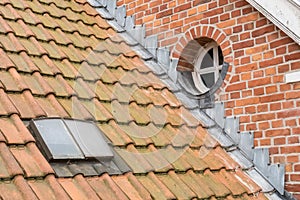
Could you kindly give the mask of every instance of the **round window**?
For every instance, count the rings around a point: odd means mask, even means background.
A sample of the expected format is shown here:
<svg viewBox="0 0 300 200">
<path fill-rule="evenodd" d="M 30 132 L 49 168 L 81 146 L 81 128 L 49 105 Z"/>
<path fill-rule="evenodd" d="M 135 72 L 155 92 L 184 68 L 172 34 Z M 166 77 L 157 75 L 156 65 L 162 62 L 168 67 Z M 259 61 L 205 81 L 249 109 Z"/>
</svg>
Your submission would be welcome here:
<svg viewBox="0 0 300 200">
<path fill-rule="evenodd" d="M 213 42 L 206 43 L 197 53 L 194 63 L 194 69 L 192 73 L 192 77 L 196 88 L 202 93 L 204 93 L 210 90 L 217 81 L 220 75 L 223 63 L 223 55 L 221 49 L 217 44 L 216 42 L 212 41 Z"/>
</svg>

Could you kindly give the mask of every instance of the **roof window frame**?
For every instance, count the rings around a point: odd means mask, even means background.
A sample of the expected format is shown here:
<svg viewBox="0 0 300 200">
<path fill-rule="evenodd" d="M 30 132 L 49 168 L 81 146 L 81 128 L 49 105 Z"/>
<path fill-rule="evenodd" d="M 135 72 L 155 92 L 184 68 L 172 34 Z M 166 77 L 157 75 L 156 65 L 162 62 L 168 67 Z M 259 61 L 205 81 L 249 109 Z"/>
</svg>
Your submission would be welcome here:
<svg viewBox="0 0 300 200">
<path fill-rule="evenodd" d="M 37 144 L 42 153 L 49 162 L 55 161 L 66 160 L 93 160 L 98 159 L 104 161 L 109 161 L 113 159 L 114 154 L 103 133 L 94 122 L 90 121 L 86 121 L 77 119 L 67 118 L 39 118 L 30 120 L 28 127 L 30 131 L 33 135 L 37 142 Z M 56 141 L 60 141 L 46 134 L 50 134 L 50 133 L 45 132 L 41 133 L 41 131 L 47 131 L 47 127 L 40 127 L 43 126 L 47 126 L 47 120 L 50 125 L 55 126 L 55 120 L 58 127 L 59 125 L 62 132 L 56 129 L 56 134 L 67 134 L 67 139 L 73 143 L 53 144 L 50 142 Z M 97 137 L 97 133 L 99 138 L 93 138 L 94 139 L 86 138 L 81 138 L 83 141 L 78 140 L 79 137 L 75 134 L 79 134 L 80 128 L 75 126 L 76 124 L 81 126 L 85 124 L 89 130 L 94 132 L 94 136 Z M 69 154 L 63 151 L 59 153 L 59 149 L 56 153 L 55 145 L 71 145 L 72 144 L 74 149 L 79 149 L 76 155 Z M 91 145 L 92 142 L 98 142 L 101 146 L 95 148 L 95 144 L 93 145 L 94 149 L 89 149 L 88 145 Z M 56 127 L 48 127 L 51 131 L 55 131 Z M 72 125 L 69 123 L 75 123 L 72 129 Z M 77 128 L 78 133 L 74 131 Z M 98 150 L 98 152 L 95 151 Z"/>
</svg>

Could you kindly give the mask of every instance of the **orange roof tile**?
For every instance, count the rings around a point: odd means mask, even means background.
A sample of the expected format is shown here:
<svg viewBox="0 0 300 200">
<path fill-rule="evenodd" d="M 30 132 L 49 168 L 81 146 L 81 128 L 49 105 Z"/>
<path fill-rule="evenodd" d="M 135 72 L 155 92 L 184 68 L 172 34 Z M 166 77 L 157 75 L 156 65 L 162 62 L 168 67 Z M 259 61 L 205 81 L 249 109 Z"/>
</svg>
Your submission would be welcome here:
<svg viewBox="0 0 300 200">
<path fill-rule="evenodd" d="M 1 0 L 0 5 L 0 172 L 0 199 L 182 199 L 203 198 L 252 199 L 254 195 L 262 190 L 246 175 L 239 169 L 239 165 L 232 160 L 226 152 L 207 132 L 202 125 L 181 103 L 167 86 L 154 74 L 126 41 L 84 0 L 63 1 L 59 0 L 34 0 L 30 1 L 14 0 Z M 64 178 L 56 178 L 55 173 L 38 148 L 35 140 L 26 127 L 25 121 L 41 117 L 57 117 L 93 120 L 111 142 L 118 155 L 128 164 L 132 171 L 119 175 L 111 175 L 104 173 L 97 176 L 86 176 L 76 164 L 68 172 L 74 177 Z M 259 198 L 264 199 L 263 194 Z"/>
</svg>

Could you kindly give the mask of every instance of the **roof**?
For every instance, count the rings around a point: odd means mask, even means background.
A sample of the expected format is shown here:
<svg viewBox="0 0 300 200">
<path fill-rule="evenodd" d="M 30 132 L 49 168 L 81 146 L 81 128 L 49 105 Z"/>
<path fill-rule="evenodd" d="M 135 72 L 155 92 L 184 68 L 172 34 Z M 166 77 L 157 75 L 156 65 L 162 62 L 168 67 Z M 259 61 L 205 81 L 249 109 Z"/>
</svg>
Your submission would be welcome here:
<svg viewBox="0 0 300 200">
<path fill-rule="evenodd" d="M 13 0 L 5 0 L 0 2 L 0 123 L 0 199 L 153 199 L 179 199 L 208 198 L 215 199 L 221 197 L 228 199 L 266 199 L 262 191 L 230 156 L 226 152 L 223 147 L 210 136 L 204 128 L 204 123 L 196 119 L 191 113 L 174 95 L 171 88 L 165 85 L 145 63 L 142 56 L 133 51 L 139 47 L 133 42 L 122 38 L 122 34 L 117 32 L 84 0 L 69 1 L 53 0 L 35 0 L 31 1 Z M 66 166 L 66 171 L 73 176 L 59 177 L 37 148 L 36 141 L 25 126 L 29 119 L 51 117 L 73 118 L 94 121 L 110 141 L 113 148 L 131 169 L 120 175 L 105 173 L 97 175 L 85 173 L 86 168 Z"/>
</svg>

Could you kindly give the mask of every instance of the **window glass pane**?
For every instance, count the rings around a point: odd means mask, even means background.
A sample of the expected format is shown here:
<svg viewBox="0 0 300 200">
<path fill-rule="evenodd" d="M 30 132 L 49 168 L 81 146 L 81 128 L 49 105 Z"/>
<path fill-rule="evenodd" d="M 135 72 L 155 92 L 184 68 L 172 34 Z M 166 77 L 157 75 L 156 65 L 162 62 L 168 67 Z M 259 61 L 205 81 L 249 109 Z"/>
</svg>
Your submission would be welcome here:
<svg viewBox="0 0 300 200">
<path fill-rule="evenodd" d="M 219 65 L 222 65 L 224 61 L 223 60 L 223 56 L 222 51 L 219 45 L 218 50 L 218 55 L 219 59 L 218 63 L 219 61 Z"/>
<path fill-rule="evenodd" d="M 47 147 L 43 147 L 41 147 L 48 153 L 52 155 L 48 155 L 54 159 L 71 159 L 69 158 L 83 159 L 84 157 L 79 148 L 70 134 L 63 122 L 59 119 L 45 119 L 43 120 L 36 120 L 33 122 L 35 127 L 38 131 L 38 133 L 34 133 L 40 136 L 43 140 Z M 47 148 L 48 146 L 48 148 L 49 152 L 47 152 Z"/>
<path fill-rule="evenodd" d="M 108 145 L 101 134 L 100 131 L 96 125 L 90 122 L 87 122 L 75 120 L 64 120 L 75 139 L 79 145 L 85 156 L 85 157 L 89 158 L 93 158 L 110 159 L 114 156 Z"/>
<path fill-rule="evenodd" d="M 212 72 L 213 73 L 201 74 L 201 78 L 204 84 L 207 88 L 211 88 L 214 84 L 215 82 L 214 73 Z"/>
<path fill-rule="evenodd" d="M 203 59 L 201 65 L 200 69 L 201 68 L 202 69 L 210 67 L 213 67 L 213 49 L 210 49 L 206 54 Z"/>
</svg>

